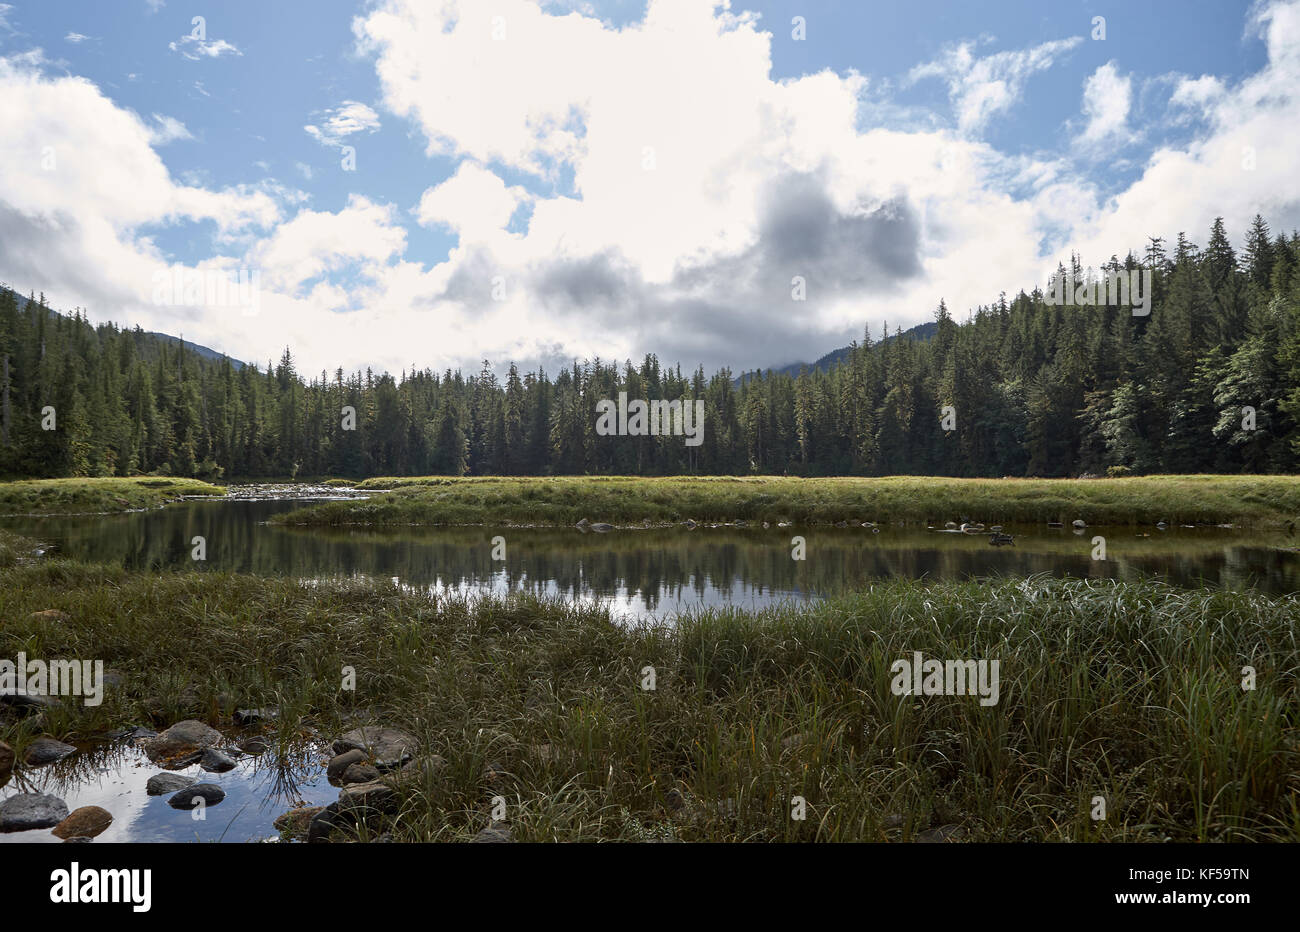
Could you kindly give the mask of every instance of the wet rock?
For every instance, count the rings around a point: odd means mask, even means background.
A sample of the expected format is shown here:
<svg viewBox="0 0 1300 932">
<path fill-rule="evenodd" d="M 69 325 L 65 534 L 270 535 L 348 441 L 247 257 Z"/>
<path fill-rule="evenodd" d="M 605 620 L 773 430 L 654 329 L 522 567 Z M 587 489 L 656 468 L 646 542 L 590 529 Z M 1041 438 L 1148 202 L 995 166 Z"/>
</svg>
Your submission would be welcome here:
<svg viewBox="0 0 1300 932">
<path fill-rule="evenodd" d="M 65 612 L 57 609 L 48 609 L 34 612 L 29 615 L 29 619 L 35 621 L 40 621 L 64 623 L 69 622 L 72 617 Z"/>
<path fill-rule="evenodd" d="M 163 772 L 150 777 L 146 784 L 146 791 L 148 796 L 159 796 L 173 793 L 193 785 L 198 781 L 196 777 L 173 773 Z"/>
<path fill-rule="evenodd" d="M 919 834 L 916 839 L 916 843 L 955 843 L 963 840 L 966 835 L 965 829 L 956 824 L 947 824 L 930 829 Z"/>
<path fill-rule="evenodd" d="M 307 838 L 310 826 L 314 818 L 326 808 L 322 806 L 313 806 L 295 808 L 284 813 L 275 819 L 273 824 L 275 828 L 283 834 L 293 838 Z"/>
<path fill-rule="evenodd" d="M 64 843 L 89 843 L 93 842 L 93 838 L 88 836 L 75 836 L 75 837 L 64 838 Z"/>
<path fill-rule="evenodd" d="M 15 760 L 15 754 L 11 746 L 0 740 L 0 781 L 7 779 L 12 771 Z"/>
<path fill-rule="evenodd" d="M 344 785 L 364 784 L 379 780 L 382 775 L 376 768 L 366 763 L 358 762 L 348 766 L 340 778 L 340 782 Z"/>
<path fill-rule="evenodd" d="M 64 758 L 76 752 L 75 747 L 51 738 L 39 738 L 28 745 L 24 759 L 27 766 L 34 767 L 44 766 Z"/>
<path fill-rule="evenodd" d="M 578 521 L 575 525 L 575 527 L 582 530 L 586 530 L 590 525 L 590 523 L 588 519 L 584 517 Z"/>
<path fill-rule="evenodd" d="M 266 721 L 273 721 L 278 715 L 278 709 L 273 708 L 259 709 L 237 709 L 233 715 L 233 720 L 236 725 L 244 726 Z"/>
<path fill-rule="evenodd" d="M 199 761 L 200 767 L 205 771 L 212 773 L 223 773 L 235 768 L 236 764 L 235 760 L 225 752 L 215 748 L 208 748 L 203 751 Z"/>
<path fill-rule="evenodd" d="M 332 758 L 327 766 L 327 779 L 334 784 L 341 782 L 344 773 L 353 765 L 365 763 L 367 759 L 365 752 L 359 749 L 352 749 L 339 754 Z"/>
<path fill-rule="evenodd" d="M 34 793 L 26 793 L 9 797 L 0 803 L 0 832 L 14 832 L 53 827 L 61 822 L 69 813 L 66 803 L 56 796 Z"/>
<path fill-rule="evenodd" d="M 333 748 L 335 755 L 341 755 L 351 750 L 362 750 L 368 754 L 374 766 L 382 772 L 396 769 L 413 757 L 418 744 L 413 736 L 398 729 L 380 726 L 366 726 L 349 732 L 333 743 Z"/>
<path fill-rule="evenodd" d="M 52 833 L 56 836 L 66 840 L 72 838 L 80 837 L 88 839 L 95 837 L 107 830 L 113 821 L 113 817 L 109 812 L 98 806 L 84 806 L 75 810 L 53 828 Z"/>
<path fill-rule="evenodd" d="M 599 533 L 606 533 L 614 530 L 614 526 L 607 523 L 595 523 L 590 526 L 592 531 Z"/>
<path fill-rule="evenodd" d="M 196 784 L 181 790 L 170 797 L 168 803 L 172 808 L 189 810 L 194 808 L 198 799 L 202 799 L 207 806 L 213 806 L 219 804 L 227 795 L 218 785 L 205 783 L 203 784 Z"/>
<path fill-rule="evenodd" d="M 513 843 L 513 838 L 509 826 L 503 822 L 495 822 L 482 830 L 469 843 Z"/>
<path fill-rule="evenodd" d="M 1087 525 L 1085 521 L 1081 519 L 1075 519 L 1072 523 L 1072 528 L 1080 530 L 1085 529 Z"/>
<path fill-rule="evenodd" d="M 259 755 L 266 752 L 270 749 L 270 744 L 265 738 L 259 737 L 251 737 L 240 740 L 237 744 L 240 750 L 247 754 L 254 755 Z"/>
<path fill-rule="evenodd" d="M 699 525 L 692 519 L 687 519 L 685 522 L 685 528 L 694 530 Z"/>
<path fill-rule="evenodd" d="M 203 723 L 196 720 L 186 720 L 173 725 L 143 744 L 151 760 L 155 761 L 188 756 L 217 745 L 224 739 L 221 733 Z"/>
</svg>

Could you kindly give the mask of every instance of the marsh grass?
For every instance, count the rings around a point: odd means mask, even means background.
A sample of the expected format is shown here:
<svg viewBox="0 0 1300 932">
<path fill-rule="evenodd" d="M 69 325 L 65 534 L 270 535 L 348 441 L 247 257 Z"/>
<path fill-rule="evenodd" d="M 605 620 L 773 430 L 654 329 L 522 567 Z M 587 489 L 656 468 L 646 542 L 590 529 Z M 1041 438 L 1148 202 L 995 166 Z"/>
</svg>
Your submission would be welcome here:
<svg viewBox="0 0 1300 932">
<path fill-rule="evenodd" d="M 1176 590 L 1159 584 L 1012 578 L 981 584 L 891 582 L 811 605 L 695 612 L 670 625 L 619 626 L 604 608 L 528 596 L 433 598 L 391 584 L 287 580 L 212 573 L 140 574 L 57 561 L 0 570 L 0 656 L 93 658 L 123 672 L 126 682 L 94 710 L 70 704 L 47 719 L 46 730 L 62 739 L 84 737 L 130 722 L 170 723 L 184 716 L 224 722 L 228 706 L 280 705 L 281 715 L 268 731 L 276 752 L 288 755 L 357 723 L 378 722 L 408 729 L 447 764 L 406 787 L 400 818 L 362 833 L 391 832 L 397 841 L 467 839 L 487 825 L 493 796 L 505 797 L 512 834 L 520 840 L 911 840 L 935 825 L 960 824 L 969 839 L 1001 841 L 1300 841 L 1297 600 L 1244 592 Z M 917 650 L 932 658 L 1001 660 L 1000 702 L 983 708 L 973 696 L 896 697 L 890 663 Z M 31 731 L 12 719 L 0 734 L 21 752 Z M 68 612 L 68 623 L 29 617 L 45 607 Z M 356 693 L 340 690 L 342 667 L 356 670 Z M 790 818 L 794 795 L 807 799 L 807 820 Z M 1092 798 L 1108 800 L 1105 821 L 1089 818 Z M 1244 665 L 1257 669 L 1256 690 L 1240 688 Z M 641 689 L 642 668 L 655 667 L 657 689 Z"/>
<path fill-rule="evenodd" d="M 681 522 L 756 521 L 831 524 L 841 521 L 936 523 L 969 519 L 990 524 L 1069 522 L 1079 518 L 1092 525 L 1229 523 L 1278 528 L 1300 516 L 1300 476 L 1153 476 L 1110 479 L 955 479 L 936 477 L 836 478 L 751 477 L 662 478 L 578 477 L 375 478 L 359 483 L 361 490 L 392 490 L 366 499 L 317 504 L 275 518 L 280 524 L 351 525 L 511 524 L 569 526 L 582 518 L 622 525 Z"/>
<path fill-rule="evenodd" d="M 199 495 L 221 496 L 226 492 L 224 488 L 194 479 L 143 476 L 126 478 L 74 478 L 27 480 L 0 482 L 0 515 L 113 513 L 129 510 L 156 507 L 184 496 Z"/>
</svg>

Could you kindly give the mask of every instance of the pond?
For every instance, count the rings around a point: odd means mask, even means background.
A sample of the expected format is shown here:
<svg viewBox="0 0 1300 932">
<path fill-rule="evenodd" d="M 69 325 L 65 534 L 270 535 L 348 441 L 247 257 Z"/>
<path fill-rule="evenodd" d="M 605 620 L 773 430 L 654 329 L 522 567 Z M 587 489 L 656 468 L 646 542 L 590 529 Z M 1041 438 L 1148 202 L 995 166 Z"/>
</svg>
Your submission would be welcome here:
<svg viewBox="0 0 1300 932">
<path fill-rule="evenodd" d="M 752 608 L 859 586 L 888 577 L 943 580 L 1031 574 L 1126 579 L 1154 576 L 1183 587 L 1254 588 L 1274 595 L 1300 590 L 1300 555 L 1286 536 L 1219 527 L 1090 527 L 1083 531 L 1039 525 L 1006 527 L 1015 544 L 994 548 L 985 534 L 969 535 L 915 526 L 793 528 L 764 527 L 633 528 L 597 533 L 569 529 L 475 527 L 367 529 L 281 527 L 266 524 L 268 518 L 303 505 L 301 499 L 186 500 L 161 509 L 131 514 L 5 518 L 0 525 L 52 545 L 52 553 L 139 570 L 190 569 L 293 576 L 302 578 L 375 577 L 440 593 L 525 590 L 575 599 L 605 601 L 622 620 L 669 619 L 680 611 L 728 605 Z M 805 539 L 805 560 L 792 559 L 794 536 Z M 204 537 L 205 560 L 193 560 L 194 537 Z M 1105 538 L 1105 560 L 1093 559 L 1097 536 Z"/>
</svg>

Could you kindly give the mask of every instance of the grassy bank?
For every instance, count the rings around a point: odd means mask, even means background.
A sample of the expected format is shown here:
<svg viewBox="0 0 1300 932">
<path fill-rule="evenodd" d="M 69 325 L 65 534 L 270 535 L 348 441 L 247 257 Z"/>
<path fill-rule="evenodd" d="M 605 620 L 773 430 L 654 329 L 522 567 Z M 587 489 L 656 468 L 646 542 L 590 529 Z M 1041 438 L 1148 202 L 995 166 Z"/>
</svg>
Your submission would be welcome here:
<svg viewBox="0 0 1300 932">
<path fill-rule="evenodd" d="M 806 479 L 782 477 L 740 478 L 643 478 L 619 477 L 370 479 L 360 484 L 362 489 L 392 489 L 366 500 L 323 503 L 278 518 L 279 523 L 317 525 L 368 525 L 509 524 L 568 526 L 583 518 L 620 525 L 679 522 L 756 521 L 832 524 L 841 521 L 910 522 L 981 521 L 985 524 L 1084 520 L 1090 524 L 1129 525 L 1224 523 L 1276 528 L 1300 516 L 1300 476 L 1156 476 L 1097 480 L 971 479 L 916 477 Z"/>
<path fill-rule="evenodd" d="M 97 709 L 68 706 L 47 714 L 46 731 L 66 739 L 145 719 L 161 726 L 189 716 L 220 722 L 231 704 L 280 706 L 272 737 L 285 755 L 312 731 L 328 739 L 359 719 L 407 729 L 447 767 L 402 792 L 402 817 L 386 826 L 398 841 L 467 839 L 485 826 L 493 795 L 506 797 L 513 837 L 523 840 L 911 840 L 942 825 L 967 840 L 1300 840 L 1298 600 L 1237 593 L 1037 578 L 980 585 L 897 582 L 801 609 L 705 612 L 682 619 L 677 629 L 620 628 L 601 609 L 527 597 L 440 602 L 385 584 L 314 583 L 210 573 L 142 574 L 54 562 L 0 569 L 0 656 L 97 658 L 124 678 Z M 915 651 L 940 659 L 999 659 L 1000 701 L 986 708 L 973 696 L 899 697 L 892 693 L 890 663 Z M 21 753 L 30 733 L 11 721 L 0 734 Z M 339 690 L 345 665 L 356 670 L 356 693 Z M 1241 689 L 1242 666 L 1257 669 L 1256 690 Z M 807 819 L 791 819 L 793 796 L 807 799 Z M 1107 800 L 1106 820 L 1089 818 L 1095 795 Z M 655 667 L 656 689 L 641 689 L 645 666 Z M 68 615 L 31 617 L 51 607 Z"/>
<path fill-rule="evenodd" d="M 224 495 L 225 489 L 199 480 L 167 477 L 131 477 L 127 478 L 67 478 L 0 482 L 0 515 L 29 514 L 76 514 L 107 513 L 156 507 L 188 495 Z"/>
</svg>

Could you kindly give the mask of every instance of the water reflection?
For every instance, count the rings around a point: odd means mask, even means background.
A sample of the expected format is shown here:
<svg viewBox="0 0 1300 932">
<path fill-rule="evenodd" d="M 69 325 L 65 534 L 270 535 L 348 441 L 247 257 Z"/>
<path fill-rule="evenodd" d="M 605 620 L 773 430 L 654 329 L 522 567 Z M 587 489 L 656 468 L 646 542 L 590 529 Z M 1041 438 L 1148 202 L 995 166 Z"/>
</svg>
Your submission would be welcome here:
<svg viewBox="0 0 1300 932">
<path fill-rule="evenodd" d="M 299 506 L 299 501 L 186 501 L 160 510 L 124 515 L 3 519 L 6 527 L 54 544 L 59 554 L 138 569 L 195 569 L 317 578 L 363 576 L 388 578 L 433 591 L 526 590 L 573 599 L 608 599 L 621 617 L 665 616 L 682 609 L 727 604 L 752 607 L 855 587 L 882 578 L 966 579 L 1011 574 L 1045 573 L 1060 576 L 1134 578 L 1154 574 L 1178 586 L 1253 587 L 1276 595 L 1300 589 L 1300 560 L 1283 537 L 1222 528 L 1090 528 L 1082 534 L 1039 526 L 1009 527 L 1016 545 L 994 548 L 983 535 L 948 534 L 917 527 L 886 527 L 878 534 L 862 528 L 672 528 L 583 534 L 574 529 L 410 528 L 387 530 L 278 528 L 263 523 L 273 515 Z M 807 539 L 807 560 L 791 560 L 791 537 L 797 533 Z M 505 562 L 493 561 L 491 538 L 500 533 L 507 539 Z M 1092 561 L 1092 537 L 1106 536 L 1108 560 Z M 192 537 L 206 538 L 207 562 L 191 561 Z"/>
<path fill-rule="evenodd" d="M 239 757 L 235 769 L 221 774 L 205 773 L 197 764 L 174 771 L 223 788 L 227 798 L 206 808 L 203 820 L 194 820 L 192 812 L 168 806 L 169 795 L 147 796 L 146 781 L 163 769 L 149 761 L 144 752 L 127 741 L 81 745 L 78 753 L 43 768 L 21 768 L 0 792 L 0 800 L 22 792 L 51 794 L 65 800 L 70 811 L 83 806 L 100 806 L 114 817 L 111 825 L 94 842 L 146 842 L 159 841 L 246 842 L 279 837 L 272 824 L 277 816 L 298 805 L 325 805 L 337 799 L 337 789 L 329 785 L 325 775 L 323 749 L 307 746 L 283 758 L 272 753 Z M 0 843 L 62 843 L 48 828 L 0 834 Z"/>
</svg>

